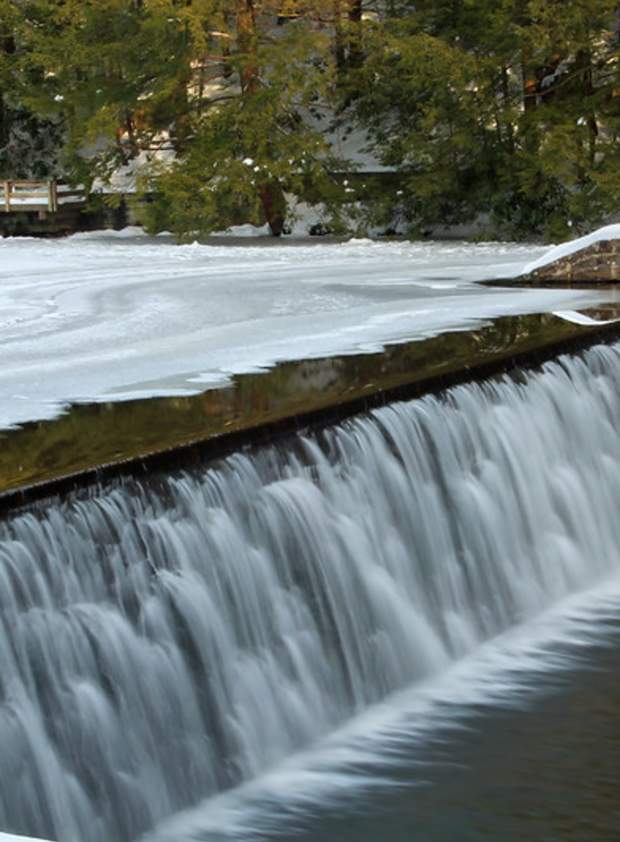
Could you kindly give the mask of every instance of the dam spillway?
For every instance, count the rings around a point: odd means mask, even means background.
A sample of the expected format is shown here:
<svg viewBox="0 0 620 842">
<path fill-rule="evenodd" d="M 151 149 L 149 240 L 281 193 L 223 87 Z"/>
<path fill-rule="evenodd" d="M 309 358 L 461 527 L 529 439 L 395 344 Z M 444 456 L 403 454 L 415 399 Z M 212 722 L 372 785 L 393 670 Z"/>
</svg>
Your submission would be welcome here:
<svg viewBox="0 0 620 842">
<path fill-rule="evenodd" d="M 507 628 L 530 621 L 555 604 L 618 573 L 620 478 L 620 344 L 563 357 L 515 380 L 508 376 L 381 408 L 324 430 L 289 437 L 281 444 L 237 453 L 201 471 L 129 482 L 37 506 L 6 519 L 0 533 L 0 828 L 70 842 L 130 842 L 178 811 L 261 774 L 390 694 L 443 670 Z"/>
</svg>

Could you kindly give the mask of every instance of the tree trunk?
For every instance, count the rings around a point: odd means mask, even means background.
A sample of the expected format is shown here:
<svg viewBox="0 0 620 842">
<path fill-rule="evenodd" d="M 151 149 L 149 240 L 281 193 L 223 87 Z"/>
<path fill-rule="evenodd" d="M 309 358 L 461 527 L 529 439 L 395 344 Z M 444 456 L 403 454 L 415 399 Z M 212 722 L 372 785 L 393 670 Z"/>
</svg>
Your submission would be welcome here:
<svg viewBox="0 0 620 842">
<path fill-rule="evenodd" d="M 334 29 L 334 48 L 336 67 L 340 73 L 346 69 L 346 57 L 345 42 L 342 23 L 342 9 L 340 0 L 334 0 L 333 7 Z"/>
<path fill-rule="evenodd" d="M 590 49 L 585 48 L 578 51 L 576 57 L 576 66 L 579 71 L 579 82 L 584 102 L 587 106 L 588 113 L 586 118 L 589 132 L 589 148 L 588 155 L 590 167 L 595 163 L 597 141 L 599 133 L 597 120 L 595 111 L 591 103 L 594 91 L 592 64 L 592 57 Z"/>
<path fill-rule="evenodd" d="M 254 4 L 253 0 L 237 0 L 236 15 L 237 35 L 240 60 L 240 79 L 242 94 L 251 93 L 257 86 L 259 74 L 257 52 L 257 37 Z"/>
<path fill-rule="evenodd" d="M 525 112 L 535 110 L 537 106 L 538 80 L 531 53 L 531 46 L 525 33 L 531 23 L 528 0 L 517 0 L 515 7 L 515 22 L 521 30 L 521 40 L 523 44 L 520 59 L 522 82 L 522 104 Z"/>
<path fill-rule="evenodd" d="M 260 197 L 266 220 L 273 236 L 279 237 L 283 232 L 285 220 L 286 208 L 286 202 L 281 185 L 276 181 L 272 181 L 259 188 Z"/>
<path fill-rule="evenodd" d="M 3 93 L 0 90 L 0 152 L 5 145 L 6 145 L 8 137 L 8 123 L 5 106 Z"/>
<path fill-rule="evenodd" d="M 4 92 L 0 89 L 0 150 L 8 143 L 10 130 L 9 119 L 9 110 L 6 104 Z M 6 56 L 14 55 L 16 48 L 14 37 L 6 34 L 6 29 L 3 33 L 0 29 L 0 49 Z"/>
<path fill-rule="evenodd" d="M 254 4 L 253 0 L 237 0 L 236 20 L 238 48 L 241 61 L 240 66 L 240 84 L 243 98 L 254 95 L 259 83 L 258 46 Z M 285 219 L 286 203 L 281 185 L 276 181 L 270 181 L 258 187 L 259 196 L 266 220 L 273 236 L 280 236 L 283 231 Z"/>
<path fill-rule="evenodd" d="M 538 81 L 535 69 L 532 65 L 528 50 L 522 49 L 521 63 L 523 84 L 523 106 L 525 111 L 528 112 L 536 109 L 538 102 Z"/>
<path fill-rule="evenodd" d="M 362 0 L 349 0 L 348 18 L 349 24 L 349 66 L 353 67 L 357 67 L 361 65 L 363 60 L 362 43 Z"/>
<path fill-rule="evenodd" d="M 513 154 L 515 150 L 514 135 L 514 129 L 511 117 L 511 112 L 510 89 L 508 68 L 504 66 L 501 72 L 501 83 L 503 106 L 505 116 L 506 132 L 506 139 L 509 152 Z"/>
</svg>

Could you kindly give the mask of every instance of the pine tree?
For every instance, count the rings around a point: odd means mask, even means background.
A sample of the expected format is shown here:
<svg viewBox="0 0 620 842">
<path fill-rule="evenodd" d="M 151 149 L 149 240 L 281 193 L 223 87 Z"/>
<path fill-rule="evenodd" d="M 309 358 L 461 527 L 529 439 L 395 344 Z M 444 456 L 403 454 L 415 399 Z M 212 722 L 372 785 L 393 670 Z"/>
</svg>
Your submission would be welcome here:
<svg viewBox="0 0 620 842">
<path fill-rule="evenodd" d="M 63 138 L 63 124 L 57 117 L 45 118 L 38 115 L 36 110 L 26 107 L 24 94 L 31 88 L 33 82 L 28 64 L 23 62 L 23 8 L 12 0 L 0 0 L 0 178 L 13 179 L 19 178 L 46 177 L 59 174 L 58 158 Z"/>
<path fill-rule="evenodd" d="M 278 3 L 262 3 L 259 13 L 250 0 L 34 0 L 21 9 L 20 46 L 23 102 L 38 113 L 50 117 L 62 116 L 66 129 L 65 164 L 75 179 L 91 184 L 94 178 L 107 179 L 120 166 L 166 148 L 176 154 L 174 164 L 163 164 L 161 158 L 143 172 L 142 183 L 152 199 L 147 219 L 153 229 L 165 224 L 183 238 L 244 218 L 267 219 L 274 235 L 282 232 L 287 211 L 285 194 L 304 192 L 311 182 L 314 194 L 328 200 L 339 192 L 329 173 L 334 162 L 311 113 L 318 114 L 332 84 L 334 64 L 330 39 L 319 23 L 324 5 L 317 3 L 297 20 L 281 28 L 276 27 Z"/>
<path fill-rule="evenodd" d="M 20 33 L 22 73 L 31 83 L 23 86 L 22 97 L 25 104 L 42 115 L 61 115 L 66 125 L 66 163 L 76 176 L 90 181 L 97 175 L 105 177 L 116 167 L 157 143 L 160 132 L 182 125 L 184 81 L 188 78 L 189 57 L 187 28 L 174 17 L 175 3 L 155 0 L 151 3 L 126 0 L 38 0 L 25 7 Z"/>
<path fill-rule="evenodd" d="M 534 172 L 555 191 L 557 211 L 551 218 L 552 234 L 562 236 L 575 229 L 588 227 L 618 208 L 618 165 L 617 34 L 614 30 L 616 3 L 612 0 L 575 0 L 568 4 L 533 0 L 528 4 L 529 26 L 524 38 L 537 67 L 534 84 L 535 104 L 524 114 L 523 127 L 531 139 L 522 149 L 524 179 L 531 192 L 538 189 L 530 177 Z"/>
<path fill-rule="evenodd" d="M 612 0 L 498 0 L 419 0 L 408 14 L 383 21 L 375 30 L 367 63 L 357 77 L 357 111 L 370 127 L 384 160 L 403 171 L 404 206 L 413 224 L 422 225 L 468 220 L 480 213 L 505 232 L 522 237 L 541 232 L 554 239 L 570 235 L 574 230 L 595 224 L 618 207 L 618 127 L 617 4 Z"/>
<path fill-rule="evenodd" d="M 414 229 L 483 217 L 498 232 L 520 237 L 540 233 L 554 239 L 592 225 L 617 209 L 620 192 L 618 22 L 618 0 L 391 0 L 375 22 L 364 21 L 362 0 L 262 0 L 173 0 L 0 0 L 0 150 L 7 147 L 8 127 L 38 115 L 49 129 L 63 127 L 64 170 L 80 181 L 105 180 L 126 163 L 151 161 L 142 171 L 141 185 L 149 199 L 147 221 L 152 230 L 170 228 L 182 239 L 239 221 L 268 222 L 274 235 L 284 230 L 289 195 L 308 196 L 336 207 L 344 198 L 333 173 L 343 166 L 334 161 L 323 134 L 336 101 L 342 104 L 341 120 L 353 114 L 367 125 L 380 156 L 401 173 L 399 193 L 380 196 L 388 214 L 404 210 Z"/>
<path fill-rule="evenodd" d="M 0 0 L 0 150 L 5 149 L 9 136 L 8 93 L 10 86 L 10 72 L 11 64 L 10 57 L 15 53 L 14 26 L 12 7 L 7 0 Z"/>
<path fill-rule="evenodd" d="M 417 225 L 463 221 L 481 210 L 491 211 L 493 185 L 514 143 L 512 80 L 506 75 L 517 40 L 507 38 L 505 14 L 500 3 L 476 3 L 475 13 L 470 3 L 418 3 L 413 13 L 377 24 L 369 40 L 369 52 L 365 65 L 357 75 L 356 111 L 370 129 L 384 162 L 402 170 L 403 200 L 409 217 Z"/>
<path fill-rule="evenodd" d="M 329 46 L 327 39 L 302 20 L 288 26 L 274 37 L 261 36 L 246 0 L 242 0 L 243 8 L 239 10 L 227 60 L 234 71 L 227 84 L 234 91 L 214 104 L 208 100 L 194 118 L 192 125 L 192 142 L 185 155 L 169 167 L 154 166 L 145 183 L 156 199 L 150 206 L 150 225 L 153 230 L 167 228 L 183 238 L 204 234 L 220 226 L 249 219 L 258 222 L 266 220 L 275 236 L 282 232 L 287 213 L 286 194 L 304 195 L 310 186 L 314 195 L 329 203 L 337 200 L 340 190 L 331 173 L 336 165 L 323 137 L 308 118 L 312 112 L 320 109 L 330 83 Z"/>
</svg>

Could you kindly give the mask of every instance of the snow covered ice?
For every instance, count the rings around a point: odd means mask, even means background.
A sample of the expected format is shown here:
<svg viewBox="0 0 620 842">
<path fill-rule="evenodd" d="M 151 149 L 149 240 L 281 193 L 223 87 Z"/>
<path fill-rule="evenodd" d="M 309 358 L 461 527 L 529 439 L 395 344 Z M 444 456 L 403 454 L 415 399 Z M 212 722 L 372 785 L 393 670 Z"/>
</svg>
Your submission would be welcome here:
<svg viewBox="0 0 620 842">
<path fill-rule="evenodd" d="M 225 381 L 234 373 L 256 370 L 280 361 L 381 349 L 383 344 L 420 338 L 451 329 L 463 329 L 500 315 L 572 309 L 600 300 L 600 293 L 482 287 L 474 281 L 514 276 L 545 250 L 533 246 L 494 244 L 374 242 L 360 239 L 342 243 L 309 242 L 280 244 L 269 241 L 240 243 L 222 239 L 218 245 L 175 245 L 169 237 L 146 237 L 137 228 L 123 231 L 81 234 L 62 240 L 0 239 L 0 428 L 56 416 L 68 402 L 108 401 L 156 395 L 192 394 Z"/>
</svg>

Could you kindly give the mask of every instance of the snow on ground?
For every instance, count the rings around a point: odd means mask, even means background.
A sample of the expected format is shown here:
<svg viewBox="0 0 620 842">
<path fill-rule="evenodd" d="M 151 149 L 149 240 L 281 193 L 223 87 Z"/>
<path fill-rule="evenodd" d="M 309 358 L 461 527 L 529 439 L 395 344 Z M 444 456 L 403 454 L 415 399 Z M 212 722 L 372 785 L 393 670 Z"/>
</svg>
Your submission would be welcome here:
<svg viewBox="0 0 620 842">
<path fill-rule="evenodd" d="M 538 247 L 500 244 L 374 242 L 360 239 L 342 243 L 219 240 L 218 244 L 177 246 L 167 237 L 148 238 L 135 228 L 119 232 L 81 234 L 62 240 L 0 239 L 0 428 L 56 416 L 69 401 L 107 401 L 155 395 L 191 394 L 227 380 L 233 373 L 258 370 L 279 361 L 380 349 L 383 344 L 425 337 L 448 329 L 462 329 L 499 315 L 573 309 L 601 301 L 601 292 L 489 288 L 472 283 L 477 280 L 514 276 L 542 250 Z"/>
<path fill-rule="evenodd" d="M 272 236 L 268 223 L 258 227 L 250 223 L 235 225 L 220 231 L 213 232 L 212 237 L 243 238 L 269 237 Z"/>
<path fill-rule="evenodd" d="M 528 274 L 540 268 L 551 264 L 558 260 L 571 255 L 597 242 L 616 239 L 620 239 L 620 224 L 613 224 L 601 228 L 585 236 L 559 245 L 547 250 L 535 260 L 527 264 L 523 269 L 523 274 Z"/>
</svg>

